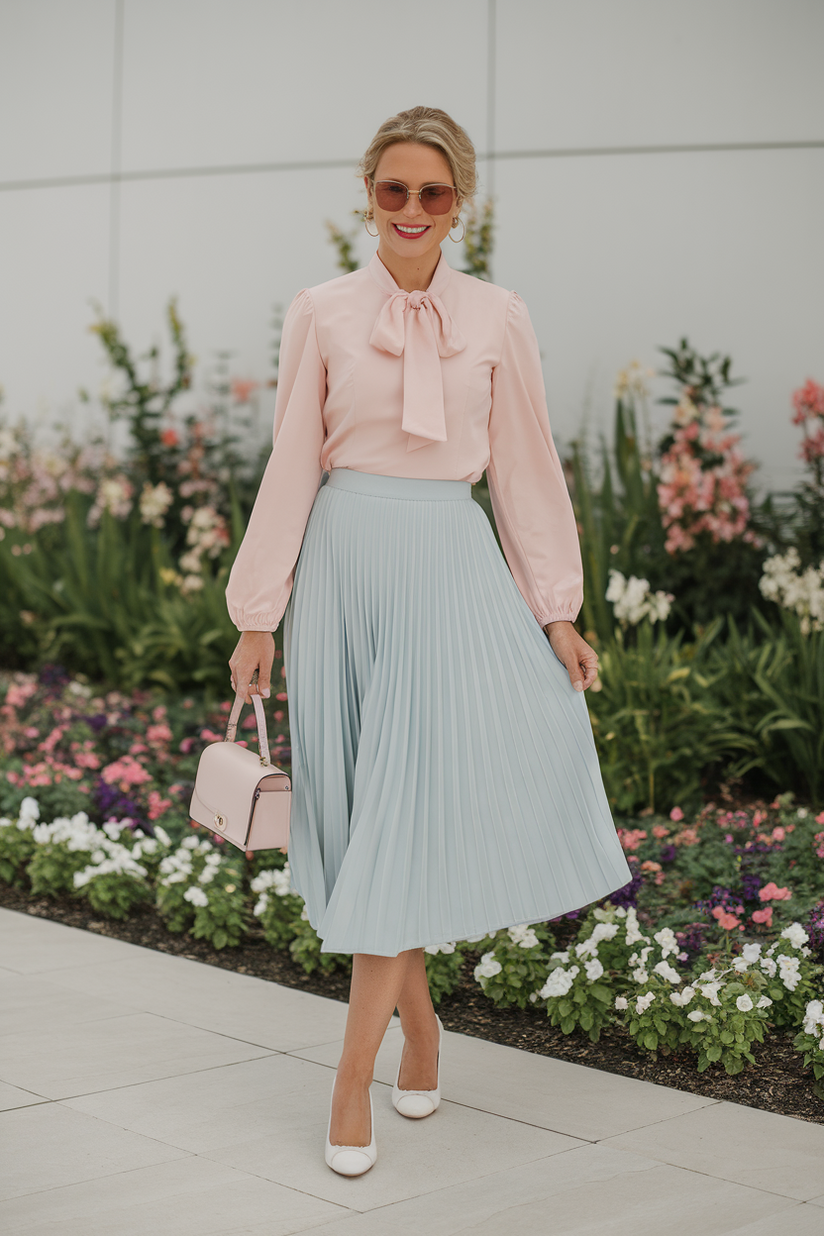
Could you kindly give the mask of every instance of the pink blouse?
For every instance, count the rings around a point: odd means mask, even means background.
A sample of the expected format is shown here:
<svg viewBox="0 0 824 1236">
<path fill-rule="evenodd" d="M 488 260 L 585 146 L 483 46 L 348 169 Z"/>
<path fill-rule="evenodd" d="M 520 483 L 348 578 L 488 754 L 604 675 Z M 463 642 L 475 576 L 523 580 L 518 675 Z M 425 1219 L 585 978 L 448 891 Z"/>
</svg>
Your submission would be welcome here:
<svg viewBox="0 0 824 1236">
<path fill-rule="evenodd" d="M 393 476 L 478 481 L 486 468 L 491 502 L 504 554 L 516 584 L 539 623 L 575 619 L 583 601 L 583 573 L 574 513 L 551 432 L 537 340 L 525 305 L 518 294 L 450 268 L 442 254 L 427 290 L 403 292 L 376 253 L 366 267 L 297 293 L 283 323 L 271 453 L 244 538 L 231 571 L 226 594 L 230 617 L 239 630 L 274 631 L 287 607 L 306 524 L 324 472 L 339 467 Z"/>
</svg>

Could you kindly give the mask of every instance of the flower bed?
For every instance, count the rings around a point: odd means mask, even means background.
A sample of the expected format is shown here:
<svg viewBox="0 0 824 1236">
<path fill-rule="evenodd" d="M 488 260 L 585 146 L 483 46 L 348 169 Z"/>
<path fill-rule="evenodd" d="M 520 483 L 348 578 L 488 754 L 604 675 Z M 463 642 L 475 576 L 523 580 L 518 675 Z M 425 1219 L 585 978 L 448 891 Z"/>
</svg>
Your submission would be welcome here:
<svg viewBox="0 0 824 1236">
<path fill-rule="evenodd" d="M 786 794 L 753 809 L 708 805 L 689 818 L 677 806 L 665 817 L 650 815 L 620 822 L 619 836 L 634 874 L 631 882 L 602 902 L 544 924 L 511 928 L 480 939 L 444 942 L 426 950 L 427 969 L 436 1004 L 462 988 L 469 967 L 477 989 L 494 1007 L 545 1013 L 547 1028 L 597 1043 L 604 1032 L 619 1029 L 643 1052 L 690 1061 L 699 1074 L 716 1063 L 730 1076 L 755 1065 L 757 1046 L 771 1033 L 789 1033 L 815 1088 L 824 1074 L 824 820 Z M 158 705 L 152 698 L 98 697 L 83 682 L 16 677 L 0 710 L 0 733 L 6 752 L 0 791 L 0 880 L 34 898 L 83 901 L 98 918 L 121 923 L 151 907 L 172 934 L 202 941 L 216 950 L 238 949 L 254 935 L 309 974 L 347 974 L 350 956 L 324 953 L 289 878 L 288 862 L 278 851 L 245 855 L 191 827 L 186 808 L 199 749 L 217 738 L 225 709 L 201 715 L 193 699 Z M 288 760 L 287 731 L 275 734 L 276 761 Z"/>
</svg>

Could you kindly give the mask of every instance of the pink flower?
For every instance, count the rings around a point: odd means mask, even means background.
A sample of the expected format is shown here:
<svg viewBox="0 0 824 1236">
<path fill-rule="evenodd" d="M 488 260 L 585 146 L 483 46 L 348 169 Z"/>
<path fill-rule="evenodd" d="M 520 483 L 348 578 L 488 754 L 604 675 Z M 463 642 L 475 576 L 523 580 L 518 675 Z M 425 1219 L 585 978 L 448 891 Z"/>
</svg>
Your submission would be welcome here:
<svg viewBox="0 0 824 1236">
<path fill-rule="evenodd" d="M 217 733 L 205 727 L 201 732 L 200 736 L 203 741 L 210 742 L 219 742 L 223 741 L 223 735 Z"/>
<path fill-rule="evenodd" d="M 669 818 L 674 822 L 678 822 L 684 819 L 684 813 L 680 807 L 676 806 L 671 811 L 669 814 Z"/>
<path fill-rule="evenodd" d="M 167 723 L 161 723 L 148 726 L 146 733 L 147 740 L 151 743 L 162 743 L 169 742 L 172 738 L 172 732 Z"/>
<path fill-rule="evenodd" d="M 81 768 L 96 770 L 100 767 L 101 760 L 94 752 L 88 751 L 77 751 L 73 757 L 77 765 Z"/>
<path fill-rule="evenodd" d="M 784 841 L 786 834 L 784 827 L 780 826 L 775 826 L 772 831 L 772 838 L 777 841 Z"/>
<path fill-rule="evenodd" d="M 660 872 L 662 869 L 661 864 L 652 860 L 645 860 L 641 865 L 640 869 L 653 872 Z"/>
<path fill-rule="evenodd" d="M 152 780 L 151 775 L 130 755 L 124 755 L 118 760 L 105 767 L 101 773 L 101 777 L 109 784 L 117 783 L 124 792 L 134 785 L 138 785 Z"/>
<path fill-rule="evenodd" d="M 734 915 L 727 912 L 721 906 L 717 906 L 712 909 L 712 914 L 718 921 L 720 926 L 726 930 L 731 930 L 741 925 L 738 920 Z"/>
<path fill-rule="evenodd" d="M 763 924 L 770 928 L 772 924 L 773 908 L 769 906 L 753 912 L 751 917 L 754 922 Z"/>
<path fill-rule="evenodd" d="M 179 750 L 185 755 L 190 753 L 196 740 L 192 737 L 185 737 L 179 745 Z"/>
<path fill-rule="evenodd" d="M 622 845 L 625 851 L 636 849 L 642 840 L 646 839 L 647 835 L 646 830 L 634 829 L 628 829 L 618 828 L 618 835 Z"/>
<path fill-rule="evenodd" d="M 792 898 L 792 892 L 788 887 L 778 888 L 774 882 L 770 882 L 759 890 L 759 897 L 762 901 L 773 900 L 788 900 Z"/>
<path fill-rule="evenodd" d="M 823 811 L 813 819 L 815 823 L 824 825 L 824 811 Z"/>
<path fill-rule="evenodd" d="M 252 393 L 258 388 L 259 383 L 253 380 L 246 380 L 237 378 L 232 380 L 231 387 L 232 396 L 237 403 L 244 404 L 248 402 Z"/>
<path fill-rule="evenodd" d="M 167 428 L 161 432 L 160 438 L 163 445 L 173 448 L 179 444 L 179 434 L 172 428 Z"/>
<path fill-rule="evenodd" d="M 817 417 L 824 419 L 824 387 L 816 383 L 813 379 L 809 378 L 804 385 L 792 393 L 792 402 L 796 412 L 792 419 L 794 424 L 803 424 L 805 420 Z"/>
<path fill-rule="evenodd" d="M 149 792 L 149 805 L 148 816 L 150 820 L 156 820 L 168 810 L 171 805 L 171 799 L 163 799 L 157 790 L 153 790 Z"/>
</svg>

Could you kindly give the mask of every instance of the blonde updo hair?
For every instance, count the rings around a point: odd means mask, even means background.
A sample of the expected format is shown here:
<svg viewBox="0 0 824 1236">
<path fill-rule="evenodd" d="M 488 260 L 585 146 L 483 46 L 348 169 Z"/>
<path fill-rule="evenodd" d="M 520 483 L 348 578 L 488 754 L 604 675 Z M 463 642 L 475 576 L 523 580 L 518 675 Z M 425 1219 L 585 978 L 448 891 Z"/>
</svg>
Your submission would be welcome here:
<svg viewBox="0 0 824 1236">
<path fill-rule="evenodd" d="M 476 156 L 474 146 L 465 130 L 441 109 L 419 106 L 401 112 L 385 121 L 380 127 L 358 165 L 358 175 L 367 177 L 373 186 L 378 163 L 385 149 L 391 145 L 406 142 L 427 145 L 441 152 L 449 164 L 457 193 L 457 210 L 472 199 L 476 190 Z M 366 206 L 365 219 L 373 218 L 371 206 Z"/>
</svg>

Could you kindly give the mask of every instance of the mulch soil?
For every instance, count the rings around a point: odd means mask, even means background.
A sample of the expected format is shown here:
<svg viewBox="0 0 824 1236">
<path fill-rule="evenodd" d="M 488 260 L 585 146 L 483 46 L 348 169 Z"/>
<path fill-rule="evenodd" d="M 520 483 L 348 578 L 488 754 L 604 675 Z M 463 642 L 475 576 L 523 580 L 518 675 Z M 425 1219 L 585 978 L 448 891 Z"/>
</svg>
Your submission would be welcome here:
<svg viewBox="0 0 824 1236">
<path fill-rule="evenodd" d="M 716 1099 L 728 1101 L 813 1122 L 824 1123 L 824 1100 L 817 1095 L 811 1072 L 803 1068 L 803 1056 L 793 1048 L 790 1034 L 775 1032 L 752 1048 L 756 1063 L 729 1077 L 718 1063 L 698 1073 L 695 1056 L 687 1053 L 663 1054 L 640 1051 L 621 1027 L 607 1027 L 596 1044 L 581 1034 L 564 1035 L 540 1009 L 497 1008 L 485 997 L 471 975 L 477 958 L 469 956 L 461 984 L 437 1009 L 446 1029 L 504 1045 Z M 101 920 L 85 905 L 68 898 L 31 897 L 25 891 L 0 883 L 0 906 L 157 950 L 345 1002 L 349 999 L 349 976 L 342 972 L 305 974 L 286 951 L 273 950 L 254 930 L 239 947 L 218 950 L 186 933 L 173 935 L 153 907 L 142 908 L 126 921 Z M 557 948 L 564 948 L 578 929 L 573 920 L 555 923 Z"/>
</svg>

